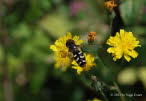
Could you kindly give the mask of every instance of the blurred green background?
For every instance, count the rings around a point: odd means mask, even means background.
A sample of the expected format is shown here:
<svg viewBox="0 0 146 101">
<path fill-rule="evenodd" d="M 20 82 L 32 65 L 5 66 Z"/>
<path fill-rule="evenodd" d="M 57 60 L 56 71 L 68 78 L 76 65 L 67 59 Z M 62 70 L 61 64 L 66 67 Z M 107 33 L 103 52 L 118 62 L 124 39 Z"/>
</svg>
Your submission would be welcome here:
<svg viewBox="0 0 146 101">
<path fill-rule="evenodd" d="M 138 93 L 143 95 L 139 97 L 133 97 L 125 96 L 126 101 L 146 101 L 146 40 L 146 18 L 146 0 L 121 0 L 120 11 L 121 11 L 121 15 L 126 27 L 125 28 L 126 31 L 132 31 L 135 37 L 139 40 L 142 47 L 140 48 L 136 48 L 136 50 L 139 54 L 138 58 L 132 59 L 129 63 L 125 61 L 121 60 L 114 62 L 111 55 L 106 52 L 108 46 L 104 44 L 109 37 L 111 29 L 111 23 L 115 13 L 109 14 L 106 10 L 104 4 L 105 0 L 0 0 L 0 101 L 69 101 L 86 101 L 89 99 L 98 98 L 104 101 L 104 100 L 100 94 L 92 89 L 91 88 L 91 75 L 94 75 L 102 81 L 109 85 L 114 85 L 111 78 L 115 78 L 115 80 L 118 84 L 123 94 L 131 94 Z M 55 40 L 62 36 L 64 36 L 67 32 L 71 32 L 75 35 L 79 35 L 81 39 L 83 39 L 86 44 L 87 40 L 87 33 L 92 32 L 97 32 L 97 39 L 99 46 L 103 46 L 98 51 L 99 56 L 107 68 L 103 68 L 97 63 L 97 67 L 92 69 L 88 72 L 84 73 L 81 75 L 77 75 L 75 70 L 69 68 L 64 72 L 59 69 L 55 69 L 54 66 L 53 52 L 49 48 L 51 44 L 54 44 Z M 120 101 L 120 97 L 114 97 L 110 96 L 111 92 L 107 92 L 105 91 L 109 101 Z M 102 74 L 107 70 L 106 74 Z"/>
</svg>

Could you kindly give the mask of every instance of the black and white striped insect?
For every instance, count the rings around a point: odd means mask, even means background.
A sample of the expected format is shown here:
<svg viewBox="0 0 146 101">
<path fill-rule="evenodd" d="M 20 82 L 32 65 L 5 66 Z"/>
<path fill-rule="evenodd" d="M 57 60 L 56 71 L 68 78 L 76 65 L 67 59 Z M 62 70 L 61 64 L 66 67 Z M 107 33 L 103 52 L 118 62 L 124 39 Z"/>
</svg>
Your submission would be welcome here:
<svg viewBox="0 0 146 101">
<path fill-rule="evenodd" d="M 78 45 L 76 45 L 74 40 L 70 39 L 68 39 L 66 43 L 66 47 L 70 48 L 69 49 L 69 53 L 70 51 L 73 55 L 74 60 L 75 60 L 80 67 L 84 67 L 86 65 L 86 61 L 85 57 L 81 51 L 81 49 L 80 51 Z"/>
</svg>

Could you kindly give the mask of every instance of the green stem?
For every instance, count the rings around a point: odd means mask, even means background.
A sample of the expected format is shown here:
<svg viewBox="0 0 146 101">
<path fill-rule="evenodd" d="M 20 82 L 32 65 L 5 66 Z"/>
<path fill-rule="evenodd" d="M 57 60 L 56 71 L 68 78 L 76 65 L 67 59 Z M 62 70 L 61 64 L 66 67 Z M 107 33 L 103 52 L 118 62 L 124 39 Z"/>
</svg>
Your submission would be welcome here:
<svg viewBox="0 0 146 101">
<path fill-rule="evenodd" d="M 117 83 L 114 81 L 114 84 L 118 93 L 121 95 L 122 95 L 122 93 Z M 122 101 L 126 101 L 125 97 L 124 96 L 120 96 L 121 100 Z"/>
<path fill-rule="evenodd" d="M 92 43 L 88 43 L 88 44 L 90 48 L 91 49 L 87 52 L 93 53 L 91 54 L 95 57 L 95 61 L 97 61 L 101 67 L 105 68 L 103 69 L 107 69 L 107 68 L 98 55 L 97 50 L 96 48 L 95 50 L 94 44 L 97 44 L 94 42 Z"/>
<path fill-rule="evenodd" d="M 109 69 L 103 62 L 98 55 L 97 51 L 95 54 L 96 54 L 95 57 L 97 65 L 97 67 L 100 67 L 100 70 L 102 74 L 101 74 L 105 81 L 106 79 L 107 81 L 107 75 L 109 79 L 110 78 L 111 78 L 110 74 L 111 76 Z"/>
<path fill-rule="evenodd" d="M 99 88 L 97 88 L 97 85 L 96 88 L 96 90 L 100 89 L 99 90 L 105 101 L 109 101 L 102 90 Z"/>
<path fill-rule="evenodd" d="M 93 82 L 92 81 L 93 85 L 92 83 L 93 88 L 95 88 L 96 92 L 99 91 L 101 92 L 99 93 L 103 96 L 104 100 L 105 101 L 109 101 L 102 90 L 101 85 L 102 87 L 102 85 L 98 83 L 97 78 L 96 76 L 91 76 L 91 78 Z"/>
<path fill-rule="evenodd" d="M 100 92 L 102 95 L 105 101 L 109 101 L 101 89 Z"/>
<path fill-rule="evenodd" d="M 107 68 L 100 58 L 99 57 L 97 53 L 96 54 L 96 58 L 97 60 L 104 69 L 106 69 Z"/>
</svg>

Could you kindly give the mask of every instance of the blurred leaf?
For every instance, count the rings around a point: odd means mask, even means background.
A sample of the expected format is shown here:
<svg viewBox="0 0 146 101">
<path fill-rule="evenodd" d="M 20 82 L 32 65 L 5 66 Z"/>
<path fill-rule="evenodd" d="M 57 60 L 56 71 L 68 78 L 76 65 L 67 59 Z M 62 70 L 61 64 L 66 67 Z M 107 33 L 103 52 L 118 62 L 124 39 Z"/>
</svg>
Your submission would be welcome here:
<svg viewBox="0 0 146 101">
<path fill-rule="evenodd" d="M 141 23 L 146 24 L 146 1 L 144 0 L 143 1 L 143 6 L 142 4 L 143 10 L 142 8 L 143 12 L 142 10 L 141 20 Z"/>
<path fill-rule="evenodd" d="M 135 37 L 137 37 L 137 40 L 139 40 L 141 45 L 142 45 L 142 47 L 145 42 L 146 36 L 146 32 L 145 34 L 146 30 L 146 27 L 144 26 L 135 26 L 132 30 Z"/>
<path fill-rule="evenodd" d="M 142 0 L 125 0 L 121 5 L 121 13 L 124 21 L 126 25 L 131 25 L 135 24 L 138 19 L 138 16 L 140 15 L 138 15 L 140 11 L 142 2 Z"/>
<path fill-rule="evenodd" d="M 15 27 L 12 31 L 12 33 L 11 33 L 14 38 L 22 39 L 25 38 L 29 38 L 31 34 L 31 32 L 28 25 L 25 23 L 20 23 L 19 25 L 15 26 Z"/>
<path fill-rule="evenodd" d="M 3 60 L 4 56 L 4 51 L 1 45 L 0 46 L 0 64 Z"/>
<path fill-rule="evenodd" d="M 66 15 L 58 13 L 54 13 L 56 14 L 53 14 L 49 15 L 51 14 L 48 15 L 39 22 L 40 27 L 44 30 L 48 32 L 50 33 L 48 34 L 50 34 L 54 37 L 61 37 L 62 36 L 71 30 L 72 27 L 71 24 L 68 19 Z"/>
<path fill-rule="evenodd" d="M 29 41 L 31 41 L 31 42 L 34 46 L 34 47 L 42 49 L 47 49 L 48 51 L 48 43 L 49 43 L 48 39 L 45 34 L 42 30 L 37 29 L 35 30 L 34 30 L 32 34 L 33 34 L 33 39 Z"/>
<path fill-rule="evenodd" d="M 18 12 L 12 12 L 14 13 L 10 13 L 8 16 L 7 15 L 5 20 L 6 22 L 9 26 L 14 26 L 15 22 L 16 24 L 18 20 Z"/>
<path fill-rule="evenodd" d="M 38 64 L 36 69 L 35 67 L 35 71 L 32 76 L 30 82 L 30 88 L 32 92 L 32 93 L 36 93 L 39 92 L 44 82 L 46 74 L 48 73 L 47 68 L 43 68 L 46 66 L 42 65 L 38 66 Z"/>
<path fill-rule="evenodd" d="M 42 8 L 44 10 L 49 10 L 51 6 L 51 0 L 40 0 L 42 1 L 38 1 L 41 6 L 40 8 Z"/>
<path fill-rule="evenodd" d="M 1 88 L 0 89 L 0 101 L 4 101 L 4 97 L 2 96 L 4 96 L 2 86 L 2 84 L 0 84 Z"/>
<path fill-rule="evenodd" d="M 19 59 L 21 58 L 18 58 L 10 54 L 8 56 L 8 64 L 9 72 L 12 76 L 15 72 L 16 73 L 21 69 L 23 64 L 21 60 Z"/>
<path fill-rule="evenodd" d="M 30 6 L 26 16 L 26 20 L 32 22 L 30 21 L 34 21 L 44 13 L 40 10 L 40 6 L 37 0 L 30 0 L 29 2 L 29 6 Z"/>
<path fill-rule="evenodd" d="M 49 10 L 51 6 L 50 2 L 51 3 L 50 1 L 52 0 L 40 0 L 42 1 L 38 0 L 29 0 L 29 6 L 30 6 L 26 16 L 26 20 L 31 22 L 36 20 L 37 19 L 41 16 L 42 16 L 45 11 L 49 11 Z"/>
<path fill-rule="evenodd" d="M 82 101 L 84 96 L 83 94 L 83 90 L 81 88 L 78 88 L 74 89 L 74 90 L 72 98 L 72 101 Z"/>
<path fill-rule="evenodd" d="M 36 30 L 32 32 L 33 36 L 32 40 L 30 40 L 27 42 L 25 44 L 22 48 L 21 51 L 21 57 L 25 60 L 31 59 L 33 58 L 34 62 L 36 59 L 36 61 L 40 60 L 38 61 L 43 61 L 47 58 L 49 53 L 48 50 L 49 45 L 47 44 L 49 43 L 47 38 L 41 30 Z"/>
</svg>

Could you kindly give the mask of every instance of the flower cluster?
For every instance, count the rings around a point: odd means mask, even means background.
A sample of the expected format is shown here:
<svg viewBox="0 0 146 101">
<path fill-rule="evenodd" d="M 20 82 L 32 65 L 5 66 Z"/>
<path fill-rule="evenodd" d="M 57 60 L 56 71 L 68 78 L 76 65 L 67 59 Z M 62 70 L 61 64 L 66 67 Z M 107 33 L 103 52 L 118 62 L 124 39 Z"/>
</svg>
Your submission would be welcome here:
<svg viewBox="0 0 146 101">
<path fill-rule="evenodd" d="M 107 52 L 110 53 L 112 53 L 113 58 L 114 56 L 113 60 L 116 61 L 116 60 L 121 58 L 123 55 L 125 59 L 129 62 L 131 60 L 130 56 L 134 58 L 136 58 L 138 55 L 138 53 L 133 49 L 142 45 L 139 45 L 139 41 L 136 41 L 136 39 L 133 35 L 132 32 L 125 32 L 124 30 L 120 30 L 120 33 L 118 33 L 117 31 L 116 36 L 112 37 L 112 36 L 108 39 L 106 43 L 111 46 L 113 47 L 108 48 Z"/>
<path fill-rule="evenodd" d="M 77 61 L 73 61 L 72 57 L 72 53 L 70 52 L 69 51 L 68 47 L 66 45 L 67 40 L 70 39 L 74 40 L 74 41 L 76 45 L 81 45 L 83 42 L 83 40 L 79 40 L 79 36 L 76 36 L 72 37 L 71 33 L 67 33 L 67 35 L 62 37 L 57 40 L 56 39 L 55 45 L 51 45 L 50 48 L 51 49 L 54 51 L 54 55 L 56 62 L 55 67 L 57 68 L 61 67 L 59 68 L 62 68 L 62 70 L 66 70 L 67 68 L 67 66 L 68 68 L 70 64 L 71 64 L 75 65 L 71 67 L 75 69 L 76 69 L 78 74 L 79 74 L 83 71 L 87 71 L 91 69 L 91 67 L 95 66 L 94 59 L 94 57 L 90 56 L 92 55 L 86 54 L 85 53 L 86 63 L 85 67 L 81 67 L 75 62 Z"/>
<path fill-rule="evenodd" d="M 65 71 L 67 68 L 68 67 L 72 64 L 72 68 L 77 70 L 77 74 L 81 74 L 81 72 L 85 71 L 89 71 L 91 68 L 92 67 L 96 65 L 94 62 L 94 57 L 89 54 L 84 53 L 85 58 L 86 62 L 86 65 L 84 67 L 80 67 L 77 62 L 73 59 L 73 55 L 72 52 L 70 52 L 68 47 L 66 46 L 66 42 L 70 39 L 74 41 L 77 46 L 82 44 L 83 42 L 83 40 L 79 40 L 79 36 L 72 36 L 71 33 L 66 33 L 68 34 L 62 37 L 57 40 L 56 40 L 55 44 L 50 46 L 50 50 L 51 48 L 54 52 L 54 56 L 56 61 L 55 67 L 57 68 L 61 68 Z M 134 36 L 133 36 L 132 32 L 127 32 L 123 30 L 120 30 L 120 34 L 118 31 L 114 37 L 112 36 L 108 39 L 106 43 L 111 46 L 107 50 L 108 53 L 112 53 L 113 59 L 115 62 L 118 59 L 122 58 L 122 56 L 129 62 L 131 59 L 131 57 L 136 58 L 138 55 L 138 53 L 133 49 L 142 45 L 139 45 L 139 40 L 138 42 Z M 94 33 L 90 33 L 90 34 L 94 34 L 95 35 Z"/>
</svg>

